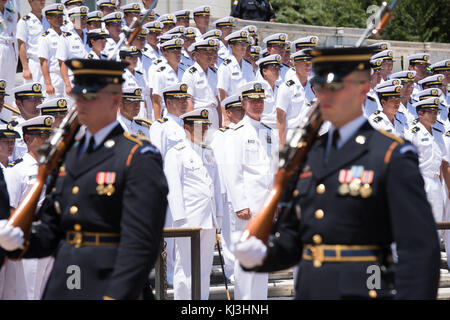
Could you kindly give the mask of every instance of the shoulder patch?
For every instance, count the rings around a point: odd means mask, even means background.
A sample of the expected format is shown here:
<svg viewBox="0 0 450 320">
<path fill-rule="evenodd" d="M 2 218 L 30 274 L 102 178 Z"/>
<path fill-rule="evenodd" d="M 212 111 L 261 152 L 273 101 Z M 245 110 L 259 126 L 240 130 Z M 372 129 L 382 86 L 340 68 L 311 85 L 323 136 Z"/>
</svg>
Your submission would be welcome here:
<svg viewBox="0 0 450 320">
<path fill-rule="evenodd" d="M 450 130 L 446 132 L 445 135 L 445 136 L 450 137 Z"/>
<path fill-rule="evenodd" d="M 168 118 L 161 118 L 157 120 L 159 123 L 164 123 L 168 121 Z"/>
<path fill-rule="evenodd" d="M 420 127 L 416 127 L 418 126 L 414 127 L 410 130 L 414 133 L 415 133 L 419 131 L 420 129 Z"/>
<path fill-rule="evenodd" d="M 293 80 L 289 80 L 284 83 L 289 87 L 292 86 L 295 82 Z"/>
<path fill-rule="evenodd" d="M 23 158 L 18 158 L 20 159 L 17 159 L 9 163 L 8 162 L 8 167 L 13 167 L 19 163 L 23 161 Z"/>
<path fill-rule="evenodd" d="M 398 136 L 388 132 L 384 130 L 380 130 L 382 129 L 378 130 L 380 133 L 394 140 L 400 144 L 404 144 L 405 142 L 405 140 Z"/>
<path fill-rule="evenodd" d="M 189 68 L 189 72 L 193 74 L 194 73 L 198 70 L 193 66 L 194 67 Z"/>
<path fill-rule="evenodd" d="M 211 70 L 215 73 L 217 73 L 217 69 L 214 67 L 209 67 L 210 71 Z"/>
<path fill-rule="evenodd" d="M 47 36 L 49 33 L 48 29 L 47 31 L 44 32 L 40 35 L 44 36 Z"/>
<path fill-rule="evenodd" d="M 139 154 L 146 154 L 150 153 L 153 154 L 157 154 L 159 153 L 158 149 L 154 146 L 150 144 L 143 147 L 139 150 Z"/>
<path fill-rule="evenodd" d="M 64 32 L 61 34 L 65 37 L 67 37 L 71 36 L 71 33 L 70 32 Z"/>
<path fill-rule="evenodd" d="M 377 115 L 381 113 L 381 111 L 379 110 L 377 110 L 372 113 L 376 115 Z"/>
<path fill-rule="evenodd" d="M 173 147 L 177 150 L 180 150 L 184 148 L 185 148 L 185 144 L 184 143 L 180 143 L 176 145 Z"/>
<path fill-rule="evenodd" d="M 380 122 L 383 118 L 379 116 L 376 117 L 372 120 L 376 123 Z"/>
<path fill-rule="evenodd" d="M 413 124 L 417 124 L 419 122 L 419 118 L 417 118 L 412 121 Z"/>
<path fill-rule="evenodd" d="M 128 132 L 125 131 L 123 134 L 125 138 L 132 141 L 141 146 L 142 146 L 147 143 L 150 143 L 150 140 L 141 135 L 139 135 Z"/>
<path fill-rule="evenodd" d="M 224 132 L 229 129 L 231 128 L 228 127 L 222 127 L 218 129 L 223 132 Z"/>
<path fill-rule="evenodd" d="M 92 53 L 89 53 L 87 57 L 89 59 L 93 59 L 93 57 L 94 57 Z"/>
<path fill-rule="evenodd" d="M 225 65 L 229 65 L 227 64 L 231 63 L 232 60 L 231 59 L 227 59 L 223 61 L 224 66 Z"/>
<path fill-rule="evenodd" d="M 272 128 L 271 128 L 264 123 L 262 121 L 261 124 L 262 125 L 270 130 L 272 130 Z"/>
<path fill-rule="evenodd" d="M 157 68 L 157 72 L 161 72 L 167 67 L 163 66 L 158 69 Z"/>
<path fill-rule="evenodd" d="M 151 120 L 142 118 L 134 118 L 133 121 L 142 126 L 149 128 L 153 122 Z"/>
<path fill-rule="evenodd" d="M 21 18 L 26 21 L 30 19 L 30 16 L 28 15 L 26 15 Z"/>
<path fill-rule="evenodd" d="M 156 59 L 153 63 L 154 65 L 155 63 L 155 65 L 160 63 L 161 62 L 163 61 L 160 59 Z"/>
<path fill-rule="evenodd" d="M 370 101 L 376 102 L 376 99 L 374 97 L 367 95 L 367 99 L 372 100 Z"/>
</svg>

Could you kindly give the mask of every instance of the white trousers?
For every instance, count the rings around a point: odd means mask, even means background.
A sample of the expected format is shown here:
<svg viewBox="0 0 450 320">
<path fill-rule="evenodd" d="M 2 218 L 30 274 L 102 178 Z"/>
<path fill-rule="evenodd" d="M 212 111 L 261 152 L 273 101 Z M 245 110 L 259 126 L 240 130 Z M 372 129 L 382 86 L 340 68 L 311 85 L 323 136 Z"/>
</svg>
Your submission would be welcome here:
<svg viewBox="0 0 450 320">
<path fill-rule="evenodd" d="M 54 95 L 48 95 L 46 92 L 46 88 L 45 81 L 43 77 L 41 78 L 42 90 L 43 95 L 46 96 L 46 99 L 50 99 L 58 97 L 64 97 L 66 96 L 65 89 L 65 85 L 62 77 L 60 73 L 52 72 L 50 72 L 50 76 L 53 88 L 54 88 Z"/>
<path fill-rule="evenodd" d="M 25 80 L 24 78 L 24 83 L 31 82 L 39 82 L 43 79 L 42 76 L 42 70 L 41 68 L 39 59 L 35 60 L 36 59 L 29 58 L 28 61 L 29 68 L 32 75 L 32 80 Z"/>
<path fill-rule="evenodd" d="M 10 95 L 5 97 L 5 103 L 10 105 L 14 105 L 14 94 L 11 94 L 11 92 L 15 86 L 15 82 L 17 63 L 16 54 L 12 44 L 8 44 L 0 42 L 0 79 L 6 80 L 6 93 Z"/>
<path fill-rule="evenodd" d="M 441 182 L 439 178 L 433 178 L 424 176 L 425 188 L 427 198 L 431 206 L 434 217 L 436 222 L 443 221 L 444 207 L 444 201 Z"/>
<path fill-rule="evenodd" d="M 231 245 L 231 233 L 235 226 L 235 217 L 236 215 L 232 207 L 232 203 L 228 201 L 226 193 L 223 196 L 224 211 L 223 209 L 222 231 L 220 237 L 221 237 L 222 251 L 222 255 L 224 260 L 224 264 L 225 274 L 228 279 L 234 275 L 234 267 L 235 261 L 234 254 L 230 251 Z"/>
<path fill-rule="evenodd" d="M 174 300 L 191 300 L 191 278 L 192 274 L 191 269 L 191 246 L 189 238 L 176 238 L 176 255 L 174 273 Z M 200 250 L 201 262 L 200 271 L 201 293 L 201 300 L 208 300 L 209 294 L 210 277 L 212 268 L 214 254 L 214 250 L 216 231 L 215 229 L 202 229 L 200 232 Z"/>
</svg>

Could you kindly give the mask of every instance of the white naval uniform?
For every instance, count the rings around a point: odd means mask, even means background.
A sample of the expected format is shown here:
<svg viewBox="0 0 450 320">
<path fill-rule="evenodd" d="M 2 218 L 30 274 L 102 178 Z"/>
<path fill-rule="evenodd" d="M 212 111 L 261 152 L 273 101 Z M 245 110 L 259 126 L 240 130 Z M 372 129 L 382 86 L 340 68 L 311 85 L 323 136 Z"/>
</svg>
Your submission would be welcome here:
<svg viewBox="0 0 450 320">
<path fill-rule="evenodd" d="M 218 69 L 218 81 L 217 88 L 222 89 L 226 92 L 227 97 L 237 93 L 238 89 L 243 85 L 254 80 L 254 76 L 253 69 L 252 65 L 244 59 L 242 59 L 242 69 L 239 65 L 234 55 L 232 55 L 220 65 Z"/>
<path fill-rule="evenodd" d="M 159 48 L 156 50 L 149 44 L 147 43 L 142 51 L 142 54 L 145 55 L 153 61 L 159 59 L 162 55 L 162 54 Z"/>
<path fill-rule="evenodd" d="M 218 100 L 219 93 L 217 87 L 217 71 L 210 68 L 208 68 L 206 73 L 201 66 L 196 62 L 193 66 L 187 69 L 182 78 L 182 82 L 187 84 L 188 88 L 187 91 L 193 98 L 194 109 L 204 108 L 209 110 L 209 116 L 214 128 L 219 129 L 219 116 L 217 112 Z"/>
<path fill-rule="evenodd" d="M 114 50 L 118 42 L 117 43 L 111 38 L 107 38 L 106 40 L 106 44 L 104 50 L 101 52 L 103 53 L 108 57 Z M 119 53 L 120 49 L 125 43 L 124 41 L 121 46 L 117 49 L 115 54 L 112 60 L 120 61 Z M 124 37 L 125 37 L 123 33 L 120 33 L 119 37 L 119 41 Z"/>
<path fill-rule="evenodd" d="M 367 97 L 363 106 L 363 112 L 364 116 L 368 119 L 375 111 L 382 111 L 382 107 L 380 101 L 376 92 L 372 89 L 371 88 L 367 95 Z"/>
<path fill-rule="evenodd" d="M 218 59 L 217 64 L 219 67 L 221 63 L 226 60 L 230 58 L 231 55 L 232 57 L 232 51 L 230 47 L 225 45 L 222 40 L 221 42 L 220 40 L 218 54 Z"/>
<path fill-rule="evenodd" d="M 275 82 L 273 90 L 267 81 L 263 79 L 261 82 L 264 84 L 265 95 L 264 102 L 264 109 L 261 115 L 261 121 L 270 127 L 274 130 L 278 132 L 277 123 L 276 100 L 279 86 L 279 82 Z"/>
<path fill-rule="evenodd" d="M 211 148 L 206 146 L 199 146 L 186 140 L 172 148 L 167 152 L 164 163 L 164 171 L 166 175 L 169 187 L 168 201 L 174 222 L 174 227 L 180 228 L 201 227 L 200 236 L 201 272 L 201 300 L 208 300 L 209 293 L 210 276 L 213 262 L 216 228 L 219 228 L 223 209 L 218 168 Z M 176 254 L 174 276 L 174 300 L 191 300 L 191 272 L 190 241 L 184 238 L 176 238 Z"/>
<path fill-rule="evenodd" d="M 0 12 L 0 61 L 1 65 L 0 72 L 0 79 L 6 80 L 6 93 L 11 96 L 5 96 L 5 103 L 12 105 L 15 97 L 10 92 L 15 87 L 16 67 L 17 63 L 18 51 L 16 36 L 17 17 L 17 13 L 10 10 L 5 7 L 4 12 Z"/>
<path fill-rule="evenodd" d="M 161 64 L 159 68 L 155 71 L 157 72 L 148 75 L 153 78 L 153 90 L 152 94 L 158 94 L 161 98 L 161 110 L 165 115 L 165 104 L 162 92 L 163 89 L 176 83 L 181 81 L 185 70 L 180 63 L 176 73 L 167 62 Z M 154 115 L 155 118 L 159 118 L 161 115 Z"/>
<path fill-rule="evenodd" d="M 41 22 L 31 11 L 29 14 L 23 17 L 18 21 L 17 28 L 17 38 L 24 42 L 26 46 L 26 53 L 28 61 L 29 68 L 32 75 L 32 80 L 24 80 L 24 82 L 39 82 L 42 77 L 42 73 L 39 60 L 38 53 L 38 44 L 39 38 L 43 32 L 45 32 L 50 26 L 44 15 Z"/>
<path fill-rule="evenodd" d="M 443 188 L 444 202 L 444 212 L 443 221 L 449 221 L 450 219 L 450 207 L 449 190 L 447 190 L 445 181 L 442 184 Z M 450 232 L 449 230 L 445 230 L 442 232 L 446 250 L 447 256 L 447 264 L 450 265 Z M 443 136 L 444 143 L 446 147 L 447 154 L 450 158 L 450 130 L 448 130 Z"/>
<path fill-rule="evenodd" d="M 8 260 L 5 273 L 6 279 L 3 295 L 3 299 L 34 300 L 40 299 L 44 290 L 53 265 L 54 257 L 47 257 L 40 259 L 23 259 L 19 261 L 14 261 Z M 36 180 L 38 169 L 38 163 L 28 152 L 23 156 L 23 161 L 17 163 L 15 166 L 7 168 L 4 173 L 10 200 L 10 207 L 17 208 L 20 202 L 31 188 Z M 41 206 L 45 196 L 45 188 L 40 196 L 37 208 Z"/>
<path fill-rule="evenodd" d="M 141 103 L 140 111 L 138 117 L 151 119 L 148 116 L 148 108 L 147 101 L 149 98 L 149 89 L 147 88 L 147 84 L 145 80 L 142 72 L 135 70 L 133 74 L 128 68 L 125 68 L 125 73 L 124 71 L 123 76 L 124 82 L 123 87 L 138 87 L 142 88 L 143 95 L 145 100 Z"/>
<path fill-rule="evenodd" d="M 15 126 L 14 129 L 16 131 L 20 134 L 20 138 L 16 138 L 15 140 L 15 144 L 14 151 L 12 157 L 12 161 L 23 158 L 26 153 L 28 152 L 28 148 L 25 142 L 24 142 L 22 129 L 19 127 Z M 19 124 L 25 121 L 25 120 L 20 114 L 16 120 Z"/>
<path fill-rule="evenodd" d="M 157 120 L 152 123 L 149 131 L 150 139 L 155 147 L 157 147 L 161 154 L 163 161 L 166 154 L 169 149 L 186 139 L 186 134 L 183 125 L 183 120 L 176 116 L 168 112 L 165 117 Z M 173 283 L 174 264 L 175 256 L 175 242 L 174 238 L 165 238 L 167 255 L 166 259 L 167 273 L 167 278 L 169 283 Z M 173 223 L 172 216 L 170 212 L 170 206 L 168 206 L 166 213 L 165 227 L 173 227 Z"/>
<path fill-rule="evenodd" d="M 403 138 L 406 130 L 404 123 L 398 119 L 397 114 L 394 117 L 394 124 L 390 121 L 385 113 L 381 111 L 377 111 L 369 116 L 368 120 L 371 125 L 377 130 L 383 130 L 390 133 L 395 134 Z"/>
<path fill-rule="evenodd" d="M 54 97 L 65 96 L 65 85 L 60 72 L 59 62 L 56 56 L 56 52 L 59 45 L 59 41 L 60 37 L 54 29 L 50 28 L 45 32 L 43 33 L 39 39 L 39 45 L 38 54 L 39 58 L 43 58 L 47 60 L 50 74 L 51 81 L 55 91 Z M 42 91 L 45 95 L 45 87 L 46 87 L 43 75 L 40 82 L 43 86 Z"/>
<path fill-rule="evenodd" d="M 248 208 L 253 216 L 257 213 L 271 189 L 278 162 L 278 137 L 274 131 L 264 124 L 245 115 L 243 119 L 237 124 L 229 136 L 225 161 L 226 169 L 225 181 L 229 192 L 229 198 L 235 212 Z M 235 289 L 234 294 L 236 300 L 246 299 L 267 299 L 268 273 L 244 272 L 236 260 L 235 267 Z M 235 226 L 235 231 L 242 231 L 250 221 L 236 217 Z"/>
<path fill-rule="evenodd" d="M 188 53 L 187 53 L 183 47 L 182 52 L 180 63 L 183 64 L 183 65 L 186 70 L 190 67 L 194 65 L 196 61 L 190 57 Z"/>
<path fill-rule="evenodd" d="M 91 49 L 85 57 L 87 59 L 101 60 L 105 60 L 108 58 L 103 54 L 101 52 L 100 57 L 92 50 Z"/>
<path fill-rule="evenodd" d="M 139 124 L 135 121 L 131 121 L 123 116 L 122 114 L 118 114 L 117 119 L 117 120 L 121 125 L 125 131 L 136 134 L 141 135 L 147 138 L 149 138 L 149 128 L 146 127 Z"/>
<path fill-rule="evenodd" d="M 434 128 L 431 135 L 420 122 L 405 134 L 405 138 L 413 143 L 418 148 L 419 162 L 419 168 L 425 182 L 425 190 L 434 215 L 435 221 L 440 222 L 443 218 L 444 202 L 441 182 L 440 177 L 440 167 L 443 160 L 449 162 L 449 158 L 443 138 L 442 132 Z"/>
</svg>

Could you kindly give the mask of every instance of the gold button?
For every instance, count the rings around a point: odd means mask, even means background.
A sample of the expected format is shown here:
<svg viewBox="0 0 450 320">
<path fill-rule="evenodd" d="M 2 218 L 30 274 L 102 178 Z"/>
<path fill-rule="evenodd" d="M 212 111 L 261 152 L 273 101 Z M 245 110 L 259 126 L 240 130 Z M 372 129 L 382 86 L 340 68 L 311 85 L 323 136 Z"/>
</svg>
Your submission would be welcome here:
<svg viewBox="0 0 450 320">
<path fill-rule="evenodd" d="M 319 209 L 315 211 L 315 215 L 316 219 L 322 219 L 324 216 L 324 211 L 321 209 Z"/>
<path fill-rule="evenodd" d="M 322 237 L 319 235 L 317 234 L 312 237 L 314 238 L 312 238 L 314 243 L 317 244 L 321 244 L 322 242 Z"/>
<path fill-rule="evenodd" d="M 318 260 L 314 260 L 313 262 L 313 266 L 316 268 L 318 268 L 322 266 L 322 263 Z"/>
<path fill-rule="evenodd" d="M 81 231 L 81 225 L 77 224 L 74 225 L 74 230 L 77 231 Z"/>
<path fill-rule="evenodd" d="M 79 187 L 78 186 L 74 186 L 72 189 L 72 193 L 75 194 L 77 194 L 79 191 Z"/>
<path fill-rule="evenodd" d="M 78 212 L 78 207 L 74 206 L 70 207 L 70 213 L 74 215 L 75 214 Z"/>
<path fill-rule="evenodd" d="M 297 189 L 293 191 L 293 196 L 295 197 L 299 195 L 299 189 L 298 191 Z"/>
<path fill-rule="evenodd" d="M 57 190 L 56 189 L 54 186 L 52 189 L 52 193 L 53 193 Z"/>
<path fill-rule="evenodd" d="M 374 298 L 373 299 L 377 297 L 377 292 L 374 290 L 369 290 L 369 294 L 370 298 Z"/>
<path fill-rule="evenodd" d="M 326 189 L 324 184 L 319 184 L 316 188 L 316 192 L 319 194 L 321 194 L 325 193 Z"/>
</svg>

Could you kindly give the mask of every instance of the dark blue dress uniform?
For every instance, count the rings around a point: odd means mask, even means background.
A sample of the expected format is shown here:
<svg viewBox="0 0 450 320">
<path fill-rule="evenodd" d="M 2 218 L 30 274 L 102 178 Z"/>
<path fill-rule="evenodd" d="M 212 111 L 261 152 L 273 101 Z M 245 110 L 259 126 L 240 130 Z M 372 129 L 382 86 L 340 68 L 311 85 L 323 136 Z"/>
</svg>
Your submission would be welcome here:
<svg viewBox="0 0 450 320">
<path fill-rule="evenodd" d="M 233 3 L 232 10 L 230 15 L 234 17 L 246 20 L 261 21 L 268 21 L 275 18 L 275 14 L 269 0 L 235 0 Z"/>
<path fill-rule="evenodd" d="M 439 280 L 440 252 L 435 222 L 424 189 L 424 182 L 419 171 L 417 151 L 409 142 L 383 131 L 377 131 L 365 120 L 362 125 L 340 148 L 330 151 L 330 155 L 325 158 L 329 134 L 318 137 L 312 146 L 304 164 L 285 195 L 285 199 L 289 204 L 281 213 L 269 241 L 267 257 L 257 271 L 266 272 L 285 269 L 298 263 L 298 270 L 295 299 L 347 299 L 361 298 L 436 299 Z M 333 60 L 338 60 L 340 54 L 346 55 L 343 59 L 349 60 L 351 56 L 342 49 L 329 52 Z M 317 78 L 329 74 L 339 77 L 339 71 L 315 69 Z M 391 243 L 396 243 L 398 263 L 392 262 Z M 353 70 L 364 69 L 366 62 L 356 62 Z M 322 63 L 331 63 L 322 56 Z M 361 49 L 353 49 L 357 55 Z M 350 72 L 342 70 L 344 76 Z M 333 68 L 333 62 L 327 68 Z"/>
<path fill-rule="evenodd" d="M 147 139 L 125 132 L 118 122 L 104 140 L 93 150 L 88 150 L 80 155 L 80 149 L 85 143 L 84 138 L 75 142 L 67 152 L 63 163 L 57 171 L 55 182 L 46 187 L 50 189 L 39 212 L 40 221 L 32 225 L 31 234 L 24 258 L 55 256 L 55 262 L 42 299 L 136 299 L 140 298 L 149 275 L 159 252 L 166 212 L 168 188 L 162 167 L 162 158 L 156 149 Z M 100 67 L 111 63 L 126 64 L 108 61 L 79 60 L 80 64 L 86 71 L 101 74 Z M 69 288 L 68 284 L 73 266 L 77 266 L 80 271 L 80 288 Z M 90 87 L 97 86 L 109 75 L 105 74 L 100 82 L 90 82 Z M 78 73 L 74 70 L 75 80 Z"/>
</svg>

